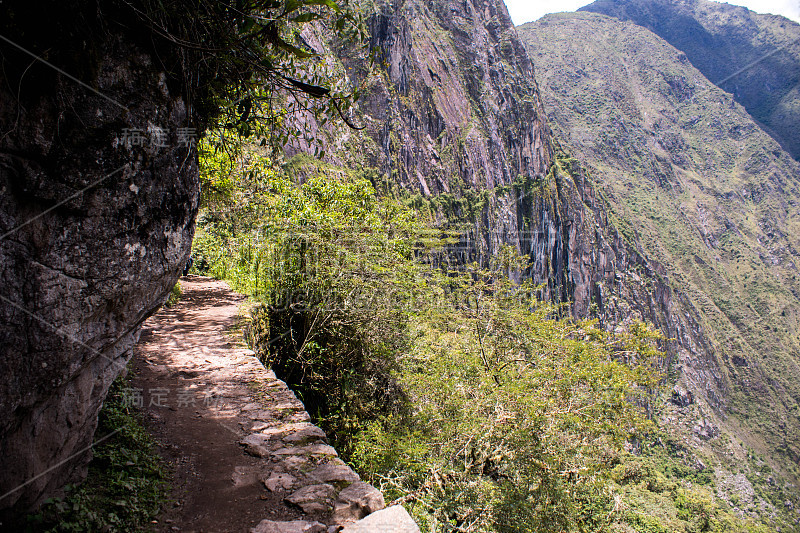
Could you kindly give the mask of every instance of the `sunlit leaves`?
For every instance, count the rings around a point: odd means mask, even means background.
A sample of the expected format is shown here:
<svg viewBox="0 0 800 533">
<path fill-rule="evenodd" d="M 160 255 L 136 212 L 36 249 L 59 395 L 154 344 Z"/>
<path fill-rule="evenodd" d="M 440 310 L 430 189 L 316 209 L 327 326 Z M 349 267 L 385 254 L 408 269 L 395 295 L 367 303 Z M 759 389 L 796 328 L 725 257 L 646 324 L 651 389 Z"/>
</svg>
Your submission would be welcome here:
<svg viewBox="0 0 800 533">
<path fill-rule="evenodd" d="M 450 273 L 443 282 L 451 305 L 431 306 L 414 321 L 412 350 L 402 356 L 401 382 L 409 394 L 415 410 L 411 419 L 370 426 L 359 435 L 355 463 L 381 481 L 392 496 L 419 502 L 416 518 L 438 531 L 560 531 L 596 520 L 601 528 L 617 517 L 609 507 L 590 519 L 584 516 L 587 505 L 602 508 L 609 501 L 603 475 L 610 468 L 609 461 L 632 431 L 646 422 L 632 398 L 650 392 L 654 377 L 651 364 L 656 351 L 648 339 L 654 336 L 648 328 L 636 325 L 619 340 L 593 323 L 561 319 L 557 308 L 535 299 L 536 288 L 527 282 L 513 283 L 507 269 L 518 267 L 520 258 L 510 249 L 497 255 L 493 269 L 470 268 Z M 635 338 L 638 344 L 622 363 L 618 346 L 633 347 Z M 389 446 L 386 431 L 395 435 Z"/>
<path fill-rule="evenodd" d="M 428 256 L 439 252 L 454 236 L 423 225 L 417 213 L 393 200 L 379 197 L 369 182 L 307 157 L 298 157 L 281 169 L 255 153 L 241 159 L 231 177 L 235 191 L 229 202 L 213 216 L 208 209 L 197 244 L 216 273 L 267 304 L 256 317 L 260 355 L 290 381 L 334 439 L 340 452 L 391 499 L 400 498 L 414 513 L 424 530 L 460 532 L 602 530 L 622 516 L 608 479 L 624 441 L 648 428 L 644 406 L 657 389 L 658 376 L 652 371 L 661 337 L 639 322 L 611 333 L 594 321 L 571 320 L 567 309 L 538 300 L 538 288 L 527 281 L 514 281 L 529 260 L 508 247 L 500 249 L 487 269 L 477 265 L 453 265 L 449 270 Z M 227 161 L 209 158 L 208 163 L 218 168 Z"/>
</svg>

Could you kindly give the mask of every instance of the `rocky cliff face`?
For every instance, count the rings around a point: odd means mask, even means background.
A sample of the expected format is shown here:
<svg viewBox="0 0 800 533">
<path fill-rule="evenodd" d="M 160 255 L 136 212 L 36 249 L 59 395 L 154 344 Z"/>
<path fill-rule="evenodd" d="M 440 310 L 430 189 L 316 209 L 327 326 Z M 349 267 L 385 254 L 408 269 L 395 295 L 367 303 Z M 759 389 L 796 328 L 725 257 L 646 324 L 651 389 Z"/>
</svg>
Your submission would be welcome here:
<svg viewBox="0 0 800 533">
<path fill-rule="evenodd" d="M 616 225 L 657 269 L 652 282 L 671 289 L 671 304 L 654 308 L 654 316 L 673 324 L 684 334 L 676 336 L 681 351 L 673 367 L 678 381 L 672 409 L 666 412 L 663 423 L 685 434 L 690 445 L 721 458 L 719 479 L 747 464 L 746 450 L 720 435 L 721 430 L 767 457 L 773 467 L 793 478 L 800 424 L 796 415 L 798 391 L 797 363 L 800 353 L 796 335 L 800 305 L 798 221 L 800 217 L 800 166 L 736 102 L 693 67 L 686 55 L 649 31 L 635 24 L 592 13 L 572 13 L 548 16 L 518 29 L 537 68 L 537 76 L 554 132 L 572 154 L 590 167 L 592 179 L 607 199 L 607 211 Z M 639 274 L 629 264 L 621 270 L 624 278 Z M 590 47 L 580 40 L 588 34 L 594 36 Z M 620 296 L 628 301 L 624 285 Z M 625 249 L 615 242 L 614 250 Z"/>
<path fill-rule="evenodd" d="M 356 142 L 364 156 L 359 161 L 377 170 L 386 180 L 424 198 L 452 199 L 451 216 L 476 222 L 479 229 L 464 246 L 489 256 L 504 242 L 518 243 L 526 240 L 531 226 L 522 217 L 539 216 L 521 208 L 513 194 L 493 194 L 510 187 L 520 175 L 541 181 L 547 173 L 553 158 L 549 135 L 532 72 L 532 66 L 518 40 L 504 4 L 495 0 L 426 2 L 411 0 L 397 3 L 382 3 L 369 21 L 371 44 L 378 52 L 379 69 L 366 79 L 359 79 L 365 90 L 359 106 L 366 131 Z M 344 60 L 345 65 L 358 72 L 359 62 Z M 547 279 L 549 265 L 542 268 L 543 279 Z M 479 199 L 477 191 L 491 191 Z M 488 201 L 492 209 L 483 209 Z"/>
<path fill-rule="evenodd" d="M 179 139 L 179 129 L 187 126 L 187 111 L 180 96 L 170 91 L 154 57 L 144 53 L 131 41 L 107 34 L 66 36 L 72 46 L 42 50 L 50 36 L 45 21 L 42 34 L 13 18 L 3 21 L 3 36 L 39 55 L 47 52 L 50 62 L 80 78 L 80 84 L 7 42 L 2 42 L 2 68 L 0 74 L 0 375 L 0 508 L 25 508 L 77 477 L 90 458 L 98 410 L 112 380 L 125 368 L 142 321 L 159 307 L 174 284 L 189 253 L 198 198 L 198 182 L 195 151 Z M 81 27 L 70 26 L 66 31 L 80 34 Z"/>
<path fill-rule="evenodd" d="M 638 318 L 657 324 L 671 339 L 672 354 L 682 353 L 681 360 L 694 360 L 705 379 L 723 385 L 717 368 L 691 355 L 707 348 L 693 311 L 663 278 L 664 268 L 650 261 L 618 230 L 610 218 L 607 205 L 578 162 L 557 154 L 546 122 L 532 64 L 513 27 L 504 4 L 496 0 L 462 2 L 409 0 L 398 3 L 380 3 L 370 20 L 371 44 L 378 52 L 378 68 L 367 74 L 363 61 L 338 53 L 344 68 L 363 88 L 356 121 L 365 124 L 365 132 L 339 131 L 326 148 L 336 163 L 370 168 L 374 181 L 416 195 L 411 202 L 432 207 L 444 224 L 455 222 L 462 231 L 460 243 L 452 249 L 455 261 L 487 261 L 504 245 L 511 245 L 531 258 L 530 268 L 523 274 L 545 285 L 544 297 L 571 303 L 575 317 L 597 316 L 611 326 Z M 322 35 L 306 35 L 306 39 L 318 52 L 331 52 Z"/>
<path fill-rule="evenodd" d="M 566 301 L 574 285 L 588 296 L 591 274 L 570 263 L 576 257 L 569 254 L 570 238 L 565 225 L 574 217 L 557 192 L 553 171 L 554 155 L 531 64 L 518 39 L 504 4 L 496 0 L 423 2 L 410 0 L 397 3 L 380 3 L 369 21 L 371 44 L 378 52 L 378 68 L 367 75 L 360 60 L 340 59 L 363 89 L 358 118 L 367 127 L 364 133 L 343 132 L 337 143 L 339 161 L 371 167 L 383 182 L 417 195 L 421 203 L 432 201 L 439 216 L 465 223 L 469 228 L 455 252 L 462 261 L 488 258 L 506 243 L 532 254 L 535 260 L 529 275 L 548 285 L 548 294 Z M 602 246 L 585 242 L 587 248 Z M 572 279 L 574 271 L 581 279 Z"/>
<path fill-rule="evenodd" d="M 796 357 L 797 278 L 796 271 L 798 243 L 791 237 L 796 220 L 797 164 L 730 98 L 695 70 L 686 56 L 643 28 L 624 48 L 606 43 L 621 30 L 588 24 L 565 32 L 555 24 L 519 34 L 530 43 L 530 60 L 520 55 L 519 44 L 500 2 L 409 2 L 380 6 L 371 21 L 372 39 L 383 63 L 370 78 L 359 73 L 359 61 L 341 60 L 365 86 L 359 117 L 367 127 L 365 135 L 346 133 L 338 138 L 339 152 L 350 150 L 350 161 L 374 168 L 375 182 L 395 184 L 418 195 L 413 201 L 433 206 L 442 219 L 468 221 L 459 251 L 462 262 L 489 256 L 508 243 L 532 258 L 528 276 L 546 285 L 546 296 L 571 303 L 575 317 L 595 316 L 610 328 L 638 318 L 655 324 L 666 336 L 667 359 L 662 362 L 673 386 L 661 423 L 684 437 L 687 448 L 708 452 L 722 441 L 738 443 L 721 449 L 738 463 L 747 462 L 747 447 L 774 456 L 773 466 L 789 474 L 796 429 L 793 367 Z M 535 75 L 543 85 L 545 105 L 564 150 L 578 159 L 572 159 L 552 146 L 535 82 L 522 78 Z M 586 35 L 597 36 L 587 48 Z"/>
<path fill-rule="evenodd" d="M 599 0 L 581 9 L 631 21 L 652 31 L 686 54 L 690 62 L 709 80 L 734 97 L 795 159 L 800 158 L 800 134 L 796 126 L 800 120 L 800 51 L 797 45 L 800 35 L 800 25 L 781 16 L 758 14 L 743 7 L 704 0 Z"/>
<path fill-rule="evenodd" d="M 360 71 L 364 63 L 344 58 L 344 65 L 364 87 L 359 118 L 366 126 L 366 134 L 343 133 L 338 142 L 339 153 L 348 150 L 360 152 L 351 161 L 373 167 L 383 179 L 431 201 L 441 216 L 470 223 L 457 250 L 462 261 L 487 258 L 506 243 L 531 256 L 532 264 L 526 275 L 546 285 L 546 295 L 561 301 L 571 301 L 576 316 L 597 315 L 612 324 L 639 317 L 657 324 L 672 338 L 683 339 L 673 344 L 674 351 L 700 349 L 704 341 L 691 309 L 684 309 L 678 296 L 663 278 L 664 268 L 649 261 L 612 223 L 606 205 L 577 161 L 555 155 L 532 66 L 502 3 L 495 0 L 463 2 L 421 2 L 410 0 L 394 4 L 380 4 L 370 23 L 373 46 L 379 51 L 379 67 L 368 78 Z M 703 374 L 714 383 L 722 378 L 710 367 Z"/>
<path fill-rule="evenodd" d="M 423 2 L 411 0 L 382 7 L 370 20 L 371 45 L 379 50 L 379 59 L 386 69 L 367 88 L 366 101 L 362 104 L 375 142 L 382 150 L 376 161 L 380 170 L 394 176 L 404 186 L 429 194 L 448 192 L 466 187 L 490 189 L 500 185 L 508 185 L 519 175 L 542 176 L 547 172 L 552 156 L 537 89 L 532 76 L 532 66 L 516 37 L 504 4 L 492 0 L 461 2 Z"/>
</svg>

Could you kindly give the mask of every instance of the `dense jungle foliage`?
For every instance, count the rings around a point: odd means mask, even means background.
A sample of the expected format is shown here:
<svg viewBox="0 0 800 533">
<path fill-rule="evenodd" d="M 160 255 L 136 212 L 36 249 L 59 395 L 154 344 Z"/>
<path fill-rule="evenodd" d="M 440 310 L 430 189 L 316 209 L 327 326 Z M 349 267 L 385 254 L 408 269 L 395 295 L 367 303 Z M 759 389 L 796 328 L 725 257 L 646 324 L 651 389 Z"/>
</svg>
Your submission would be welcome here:
<svg viewBox="0 0 800 533">
<path fill-rule="evenodd" d="M 660 335 L 640 322 L 609 333 L 595 321 L 575 321 L 561 308 L 537 299 L 537 286 L 514 280 L 528 260 L 507 247 L 486 267 L 448 261 L 455 256 L 452 236 L 434 227 L 428 211 L 417 211 L 400 198 L 379 197 L 363 170 L 345 170 L 301 155 L 282 165 L 273 164 L 260 149 L 245 149 L 236 158 L 206 142 L 202 147 L 204 200 L 193 251 L 195 271 L 224 279 L 257 302 L 247 336 L 263 361 L 292 386 L 343 456 L 365 478 L 380 488 L 389 500 L 404 504 L 425 531 L 481 532 L 486 531 L 767 531 L 737 518 L 710 491 L 712 470 L 685 448 L 657 430 L 650 421 L 663 377 L 655 372 Z"/>
</svg>

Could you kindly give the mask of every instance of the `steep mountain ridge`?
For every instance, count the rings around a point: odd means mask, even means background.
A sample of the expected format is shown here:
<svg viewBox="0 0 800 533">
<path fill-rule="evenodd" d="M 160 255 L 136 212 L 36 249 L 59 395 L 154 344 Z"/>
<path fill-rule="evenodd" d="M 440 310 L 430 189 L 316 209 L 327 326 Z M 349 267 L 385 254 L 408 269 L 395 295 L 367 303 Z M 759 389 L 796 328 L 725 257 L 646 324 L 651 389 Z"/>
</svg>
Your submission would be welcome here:
<svg viewBox="0 0 800 533">
<path fill-rule="evenodd" d="M 546 286 L 545 296 L 570 303 L 575 317 L 597 317 L 610 328 L 639 318 L 654 324 L 667 335 L 665 370 L 677 361 L 687 376 L 675 392 L 677 398 L 695 398 L 709 414 L 696 413 L 690 426 L 716 428 L 710 413 L 727 413 L 730 386 L 694 303 L 671 277 L 671 271 L 643 248 L 628 222 L 612 211 L 604 191 L 597 188 L 580 163 L 561 152 L 552 142 L 546 125 L 530 60 L 522 51 L 503 4 L 495 1 L 426 3 L 410 0 L 391 7 L 383 5 L 371 20 L 372 42 L 383 60 L 376 72 L 365 78 L 363 64 L 340 53 L 345 68 L 364 88 L 357 119 L 366 125 L 365 133 L 342 132 L 337 138 L 336 160 L 361 169 L 379 186 L 386 184 L 418 206 L 427 204 L 443 222 L 457 220 L 465 230 L 455 252 L 461 262 L 489 257 L 506 243 L 531 257 L 531 266 L 525 275 Z"/>
<path fill-rule="evenodd" d="M 598 0 L 580 9 L 631 21 L 652 31 L 686 54 L 690 62 L 712 82 L 733 96 L 755 119 L 768 132 L 796 159 L 800 158 L 800 133 L 796 127 L 800 120 L 800 25 L 782 16 L 755 13 L 743 7 L 705 0 Z"/>
<path fill-rule="evenodd" d="M 391 7 L 384 3 L 370 20 L 373 47 L 378 48 L 382 67 L 365 79 L 363 64 L 340 53 L 346 72 L 354 72 L 364 91 L 359 104 L 358 119 L 367 126 L 364 133 L 342 132 L 337 138 L 337 161 L 364 168 L 378 185 L 389 183 L 417 205 L 429 205 L 443 222 L 457 220 L 465 230 L 456 252 L 461 260 L 486 259 L 507 243 L 531 257 L 531 266 L 525 275 L 546 286 L 545 296 L 571 303 L 575 317 L 596 316 L 610 326 L 641 318 L 655 324 L 667 335 L 670 354 L 692 368 L 698 384 L 688 387 L 718 413 L 726 409 L 727 385 L 694 306 L 670 281 L 667 267 L 645 254 L 626 221 L 610 211 L 603 191 L 598 191 L 580 163 L 561 153 L 553 143 L 545 121 L 531 62 L 520 44 L 503 4 L 499 1 L 431 3 L 409 0 Z"/>
<path fill-rule="evenodd" d="M 798 415 L 798 322 L 800 303 L 798 222 L 800 218 L 800 166 L 752 120 L 748 113 L 692 66 L 685 55 L 648 30 L 634 24 L 592 13 L 568 13 L 550 16 L 518 28 L 534 63 L 551 126 L 570 152 L 590 167 L 592 178 L 607 197 L 612 214 L 645 255 L 661 267 L 670 284 L 699 315 L 698 325 L 706 341 L 691 359 L 677 358 L 675 369 L 678 385 L 675 406 L 664 413 L 661 419 L 715 459 L 722 479 L 742 465 L 725 461 L 725 455 L 746 463 L 751 453 L 764 453 L 769 464 L 794 479 L 800 423 Z M 693 371 L 694 357 L 706 361 L 718 374 L 714 382 Z M 691 401 L 680 400 L 682 390 L 691 393 Z"/>
<path fill-rule="evenodd" d="M 497 0 L 424 2 L 411 0 L 392 5 L 382 3 L 370 21 L 372 44 L 379 52 L 380 67 L 367 75 L 362 61 L 339 54 L 346 71 L 363 87 L 358 119 L 367 126 L 365 132 L 342 131 L 337 135 L 334 161 L 362 168 L 379 186 L 386 184 L 418 205 L 428 204 L 442 220 L 462 222 L 466 230 L 457 252 L 466 257 L 487 259 L 504 244 L 509 244 L 530 255 L 534 263 L 527 275 L 547 286 L 548 295 L 563 301 L 576 300 L 576 314 L 585 315 L 593 302 L 603 306 L 604 290 L 598 283 L 615 286 L 616 262 L 642 262 L 635 250 L 611 244 L 624 242 L 604 217 L 602 202 L 582 175 L 580 166 L 569 160 L 557 161 L 533 73 L 533 67 L 518 38 L 503 3 Z M 321 48 L 321 39 L 308 37 Z"/>
<path fill-rule="evenodd" d="M 489 0 L 469 3 L 406 1 L 391 9 L 385 6 L 372 18 L 373 42 L 384 59 L 383 69 L 362 83 L 367 87 L 360 103 L 361 119 L 368 127 L 360 142 L 372 146 L 360 163 L 372 167 L 376 174 L 431 203 L 443 218 L 466 221 L 471 225 L 460 242 L 461 259 L 490 256 L 503 244 L 510 244 L 531 257 L 532 265 L 526 275 L 547 286 L 547 296 L 571 303 L 575 317 L 596 316 L 611 326 L 639 317 L 657 325 L 670 339 L 669 352 L 692 370 L 696 385 L 686 385 L 718 413 L 726 409 L 728 386 L 692 302 L 676 290 L 665 266 L 643 250 L 630 231 L 630 224 L 609 211 L 609 204 L 585 173 L 580 163 L 560 153 L 551 143 L 531 65 L 501 3 Z M 350 71 L 358 71 L 359 64 L 345 62 Z"/>
<path fill-rule="evenodd" d="M 491 1 L 433 3 L 405 1 L 393 9 L 385 7 L 370 19 L 371 45 L 379 50 L 379 60 L 387 64 L 386 79 L 394 94 L 387 93 L 383 84 L 372 85 L 365 107 L 373 125 L 384 119 L 377 141 L 381 147 L 395 142 L 398 156 L 381 160 L 379 168 L 388 173 L 397 172 L 400 184 L 419 188 L 427 193 L 450 192 L 453 187 L 467 186 L 488 188 L 511 183 L 518 174 L 542 176 L 546 173 L 552 157 L 536 85 L 531 76 L 532 66 L 514 32 L 504 5 Z M 463 147 L 449 157 L 444 153 L 451 144 Z"/>
</svg>

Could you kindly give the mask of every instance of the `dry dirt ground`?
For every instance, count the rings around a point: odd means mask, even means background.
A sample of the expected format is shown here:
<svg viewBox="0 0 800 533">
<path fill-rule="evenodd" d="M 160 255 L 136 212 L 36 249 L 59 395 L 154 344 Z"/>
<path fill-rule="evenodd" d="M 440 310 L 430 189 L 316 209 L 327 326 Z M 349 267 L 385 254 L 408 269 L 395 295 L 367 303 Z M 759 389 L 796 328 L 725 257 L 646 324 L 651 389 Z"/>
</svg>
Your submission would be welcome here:
<svg viewBox="0 0 800 533">
<path fill-rule="evenodd" d="M 307 517 L 301 511 L 284 504 L 285 493 L 267 491 L 262 481 L 273 466 L 267 459 L 246 454 L 239 441 L 261 425 L 304 423 L 308 418 L 291 392 L 267 370 L 260 366 L 241 340 L 239 310 L 245 299 L 234 293 L 222 282 L 197 276 L 182 277 L 183 296 L 175 307 L 163 309 L 146 322 L 134 359 L 133 392 L 144 408 L 147 426 L 160 444 L 161 453 L 174 470 L 173 501 L 154 524 L 157 531 L 208 532 L 244 532 L 266 518 L 274 520 L 292 520 Z"/>
</svg>

